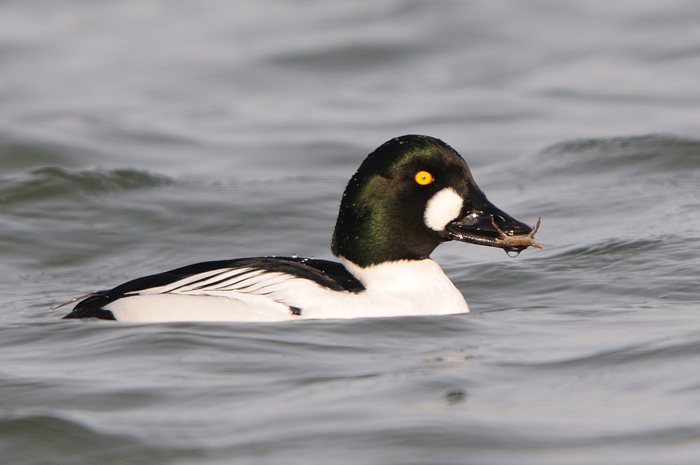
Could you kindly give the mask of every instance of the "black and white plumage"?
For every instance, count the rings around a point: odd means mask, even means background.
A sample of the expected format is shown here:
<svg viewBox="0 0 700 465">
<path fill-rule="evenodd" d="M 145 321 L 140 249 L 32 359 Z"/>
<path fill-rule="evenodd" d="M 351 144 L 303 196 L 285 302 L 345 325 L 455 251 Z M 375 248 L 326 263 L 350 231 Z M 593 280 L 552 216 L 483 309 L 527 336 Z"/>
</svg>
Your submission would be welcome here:
<svg viewBox="0 0 700 465">
<path fill-rule="evenodd" d="M 342 263 L 313 259 L 282 257 L 245 258 L 200 263 L 133 280 L 111 289 L 87 295 L 65 318 L 97 318 L 124 321 L 283 321 L 299 319 L 382 317 L 415 315 L 467 313 L 469 309 L 461 293 L 429 255 L 442 242 L 452 240 L 497 246 L 493 239 L 504 231 L 510 234 L 528 234 L 531 228 L 507 215 L 489 202 L 474 181 L 466 163 L 453 149 L 440 140 L 424 136 L 404 136 L 385 143 L 367 157 L 350 181 L 343 196 L 332 242 L 332 250 Z"/>
<path fill-rule="evenodd" d="M 122 314 L 122 320 L 141 319 L 125 316 L 131 311 L 121 309 L 118 300 L 130 297 L 152 297 L 143 300 L 145 307 L 153 304 L 153 296 L 163 296 L 218 297 L 224 303 L 226 296 L 245 304 L 260 305 L 275 320 L 283 320 L 293 316 L 301 316 L 302 310 L 295 306 L 271 304 L 265 300 L 273 300 L 286 283 L 298 280 L 304 280 L 331 291 L 356 293 L 365 290 L 364 286 L 339 263 L 324 260 L 290 257 L 261 257 L 214 261 L 195 264 L 158 274 L 135 279 L 109 290 L 95 293 L 82 300 L 66 318 L 76 318 L 95 317 L 105 319 L 116 319 L 114 314 L 105 308 L 116 303 Z M 157 308 L 139 310 L 152 313 L 150 318 L 167 321 L 173 319 L 172 303 L 163 315 L 156 317 Z M 210 312 L 198 320 L 220 319 L 218 312 Z M 259 316 L 261 312 L 246 308 L 245 312 Z M 238 319 L 247 320 L 244 313 Z M 130 299 L 130 303 L 138 299 Z M 274 317 L 279 312 L 279 318 Z"/>
</svg>

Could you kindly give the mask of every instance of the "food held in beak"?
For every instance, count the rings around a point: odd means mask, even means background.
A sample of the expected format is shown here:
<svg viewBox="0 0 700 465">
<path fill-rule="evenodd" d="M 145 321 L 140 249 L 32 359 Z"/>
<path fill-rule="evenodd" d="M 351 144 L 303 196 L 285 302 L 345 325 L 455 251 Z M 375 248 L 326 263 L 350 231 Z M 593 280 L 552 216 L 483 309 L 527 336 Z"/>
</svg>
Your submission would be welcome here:
<svg viewBox="0 0 700 465">
<path fill-rule="evenodd" d="M 545 246 L 543 243 L 535 242 L 534 237 L 539 228 L 541 220 L 540 216 L 537 223 L 530 233 L 523 235 L 509 235 L 507 234 L 499 228 L 492 217 L 492 224 L 499 233 L 500 237 L 495 239 L 497 245 L 506 249 L 516 249 L 523 250 L 529 247 L 535 247 L 541 249 Z"/>
</svg>

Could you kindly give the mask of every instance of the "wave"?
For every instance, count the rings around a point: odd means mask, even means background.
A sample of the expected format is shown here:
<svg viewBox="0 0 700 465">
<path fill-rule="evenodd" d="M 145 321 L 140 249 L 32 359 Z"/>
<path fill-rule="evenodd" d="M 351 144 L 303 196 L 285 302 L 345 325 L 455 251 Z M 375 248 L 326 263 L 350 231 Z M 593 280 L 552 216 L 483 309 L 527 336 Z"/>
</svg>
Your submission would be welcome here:
<svg viewBox="0 0 700 465">
<path fill-rule="evenodd" d="M 605 170 L 624 168 L 631 168 L 641 170 L 672 171 L 700 169 L 700 141 L 668 135 L 648 135 L 644 136 L 610 138 L 602 139 L 583 139 L 558 143 L 543 150 L 542 154 L 545 158 L 557 160 L 564 158 L 568 161 L 566 169 L 570 169 L 598 172 Z"/>
<path fill-rule="evenodd" d="M 124 169 L 107 171 L 91 170 L 81 170 L 77 171 L 56 167 L 42 167 L 5 177 L 0 179 L 0 207 L 30 201 L 40 201 L 44 199 L 52 199 L 80 194 L 97 194 L 117 191 L 141 189 L 173 184 L 174 181 L 166 177 L 136 170 Z"/>
<path fill-rule="evenodd" d="M 681 336 L 661 335 L 652 340 L 623 344 L 617 347 L 610 347 L 597 351 L 572 355 L 566 355 L 560 358 L 540 361 L 503 362 L 503 365 L 525 368 L 531 370 L 537 368 L 545 370 L 557 370 L 565 369 L 580 370 L 584 367 L 599 369 L 614 366 L 644 365 L 651 369 L 655 366 L 659 366 L 674 363 L 692 364 L 693 360 L 697 359 L 700 349 L 700 334 L 694 333 Z M 697 386 L 691 386 L 687 389 L 697 389 Z"/>
<path fill-rule="evenodd" d="M 2 450 L 3 463 L 53 463 L 60 464 L 97 463 L 103 464 L 124 463 L 125 459 L 130 463 L 171 463 L 174 458 L 190 457 L 198 455 L 197 450 L 180 450 L 147 444 L 141 439 L 124 435 L 101 432 L 98 428 L 90 427 L 63 414 L 54 412 L 34 412 L 7 416 L 0 419 L 0 450 Z"/>
</svg>

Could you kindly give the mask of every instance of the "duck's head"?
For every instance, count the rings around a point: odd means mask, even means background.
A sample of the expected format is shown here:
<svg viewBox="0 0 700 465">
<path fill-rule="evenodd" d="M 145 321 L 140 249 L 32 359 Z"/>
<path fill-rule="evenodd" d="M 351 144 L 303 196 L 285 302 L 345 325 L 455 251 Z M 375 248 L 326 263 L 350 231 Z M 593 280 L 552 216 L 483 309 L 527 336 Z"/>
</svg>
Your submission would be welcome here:
<svg viewBox="0 0 700 465">
<path fill-rule="evenodd" d="M 440 243 L 451 240 L 504 248 L 508 251 L 520 249 L 504 246 L 497 240 L 502 234 L 513 235 L 530 234 L 532 228 L 507 214 L 489 202 L 475 182 L 465 161 L 455 150 L 440 140 L 428 136 L 406 135 L 386 142 L 367 157 L 349 182 L 343 195 L 332 241 L 332 252 L 362 267 L 374 265 L 389 261 L 426 259 Z"/>
</svg>

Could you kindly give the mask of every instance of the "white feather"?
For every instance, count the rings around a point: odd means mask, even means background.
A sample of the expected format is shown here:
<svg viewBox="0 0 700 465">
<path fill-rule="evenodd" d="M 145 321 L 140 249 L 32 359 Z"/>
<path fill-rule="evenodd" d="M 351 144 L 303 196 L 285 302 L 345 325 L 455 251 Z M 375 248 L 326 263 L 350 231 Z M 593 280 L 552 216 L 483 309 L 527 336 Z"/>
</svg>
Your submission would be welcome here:
<svg viewBox="0 0 700 465">
<path fill-rule="evenodd" d="M 424 222 L 430 228 L 436 231 L 442 231 L 448 223 L 459 216 L 463 207 L 463 200 L 454 189 L 448 187 L 439 191 L 428 200 L 424 214 Z"/>
<path fill-rule="evenodd" d="M 309 280 L 278 272 L 268 272 L 250 269 L 224 269 L 198 274 L 165 286 L 144 290 L 117 300 L 105 306 L 119 321 L 212 321 L 267 322 L 307 319 L 382 317 L 467 313 L 469 309 L 460 291 L 455 287 L 436 262 L 427 260 L 390 262 L 366 268 L 362 268 L 344 259 L 345 267 L 362 282 L 366 290 L 358 293 L 333 291 Z M 301 309 L 301 315 L 294 315 L 289 307 Z"/>
</svg>

